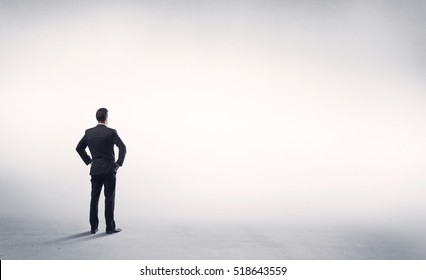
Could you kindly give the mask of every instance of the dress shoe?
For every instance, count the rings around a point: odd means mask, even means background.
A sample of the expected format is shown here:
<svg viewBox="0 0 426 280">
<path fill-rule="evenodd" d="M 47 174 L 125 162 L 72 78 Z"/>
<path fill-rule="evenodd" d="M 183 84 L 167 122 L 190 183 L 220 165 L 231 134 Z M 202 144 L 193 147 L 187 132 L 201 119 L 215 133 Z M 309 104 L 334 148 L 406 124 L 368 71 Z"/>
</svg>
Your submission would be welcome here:
<svg viewBox="0 0 426 280">
<path fill-rule="evenodd" d="M 107 229 L 106 234 L 112 234 L 121 232 L 123 230 L 121 228 L 117 228 L 112 230 L 108 230 Z"/>
<path fill-rule="evenodd" d="M 91 229 L 91 234 L 95 234 L 98 230 L 97 228 L 95 229 Z"/>
</svg>

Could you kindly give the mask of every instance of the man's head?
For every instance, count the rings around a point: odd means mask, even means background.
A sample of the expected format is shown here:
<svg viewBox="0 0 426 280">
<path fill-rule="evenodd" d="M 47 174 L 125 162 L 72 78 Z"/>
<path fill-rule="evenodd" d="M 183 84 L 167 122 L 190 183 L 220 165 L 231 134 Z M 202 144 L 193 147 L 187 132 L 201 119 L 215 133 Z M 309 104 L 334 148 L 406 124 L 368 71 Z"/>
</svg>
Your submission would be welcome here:
<svg viewBox="0 0 426 280">
<path fill-rule="evenodd" d="M 96 118 L 99 123 L 103 123 L 105 124 L 107 123 L 108 115 L 108 110 L 105 108 L 101 108 L 97 110 L 96 114 Z"/>
</svg>

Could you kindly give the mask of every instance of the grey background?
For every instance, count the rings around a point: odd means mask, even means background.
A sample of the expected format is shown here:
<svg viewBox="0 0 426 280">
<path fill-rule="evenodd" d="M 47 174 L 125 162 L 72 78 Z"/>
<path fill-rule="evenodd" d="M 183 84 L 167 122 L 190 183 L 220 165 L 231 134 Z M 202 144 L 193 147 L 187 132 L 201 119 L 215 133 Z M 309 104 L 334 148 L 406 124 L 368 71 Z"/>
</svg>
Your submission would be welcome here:
<svg viewBox="0 0 426 280">
<path fill-rule="evenodd" d="M 425 119 L 426 25 L 424 1 L 40 1 L 0 1 L 0 115 L 1 147 L 0 168 L 1 258 L 363 258 L 423 258 L 425 203 L 426 132 Z M 109 126 L 116 128 L 128 147 L 128 156 L 118 176 L 116 221 L 128 231 L 111 239 L 121 253 L 105 252 L 103 238 L 94 239 L 92 252 L 82 240 L 91 241 L 83 233 L 88 226 L 89 180 L 88 171 L 74 150 L 85 129 L 96 124 L 94 114 L 98 107 L 107 107 L 110 112 Z"/>
</svg>

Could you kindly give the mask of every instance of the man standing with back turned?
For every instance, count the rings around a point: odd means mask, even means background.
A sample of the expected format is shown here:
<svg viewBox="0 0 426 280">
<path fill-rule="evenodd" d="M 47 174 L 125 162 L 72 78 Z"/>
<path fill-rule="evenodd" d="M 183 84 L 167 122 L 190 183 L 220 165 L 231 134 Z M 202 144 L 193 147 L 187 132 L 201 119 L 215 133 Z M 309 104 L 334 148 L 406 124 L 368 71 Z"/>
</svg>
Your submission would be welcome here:
<svg viewBox="0 0 426 280">
<path fill-rule="evenodd" d="M 90 172 L 92 191 L 91 189 L 90 217 L 91 233 L 94 234 L 98 231 L 99 218 L 98 220 L 98 204 L 102 186 L 104 186 L 105 204 L 106 234 L 118 233 L 122 230 L 116 227 L 114 219 L 115 190 L 116 186 L 116 175 L 118 168 L 122 166 L 126 153 L 126 147 L 118 135 L 116 130 L 107 127 L 108 121 L 108 110 L 104 108 L 99 108 L 96 113 L 96 117 L 98 125 L 85 131 L 85 134 L 76 147 L 78 153 L 86 165 L 91 164 Z M 115 162 L 114 145 L 118 146 L 119 150 L 118 160 Z M 92 158 L 86 153 L 86 147 L 89 147 Z"/>
</svg>

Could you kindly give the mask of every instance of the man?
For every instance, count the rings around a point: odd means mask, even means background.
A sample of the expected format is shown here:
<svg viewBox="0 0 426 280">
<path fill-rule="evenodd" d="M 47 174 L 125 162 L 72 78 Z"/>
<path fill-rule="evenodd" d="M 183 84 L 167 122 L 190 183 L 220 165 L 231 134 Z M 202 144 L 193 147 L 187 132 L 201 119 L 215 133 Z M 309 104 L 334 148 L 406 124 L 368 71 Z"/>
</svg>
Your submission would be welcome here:
<svg viewBox="0 0 426 280">
<path fill-rule="evenodd" d="M 96 113 L 96 117 L 98 125 L 85 131 L 85 134 L 78 144 L 76 150 L 86 165 L 91 164 L 90 172 L 91 178 L 91 188 L 90 217 L 91 233 L 94 234 L 98 231 L 99 218 L 98 220 L 98 204 L 102 186 L 104 186 L 105 206 L 106 234 L 118 233 L 122 230 L 116 227 L 114 219 L 115 192 L 116 184 L 116 175 L 118 168 L 122 166 L 126 153 L 126 146 L 118 135 L 116 130 L 107 127 L 108 121 L 108 110 L 104 108 L 99 108 Z M 114 145 L 118 146 L 119 150 L 119 156 L 115 162 Z M 92 158 L 86 153 L 86 147 L 89 147 Z"/>
</svg>

